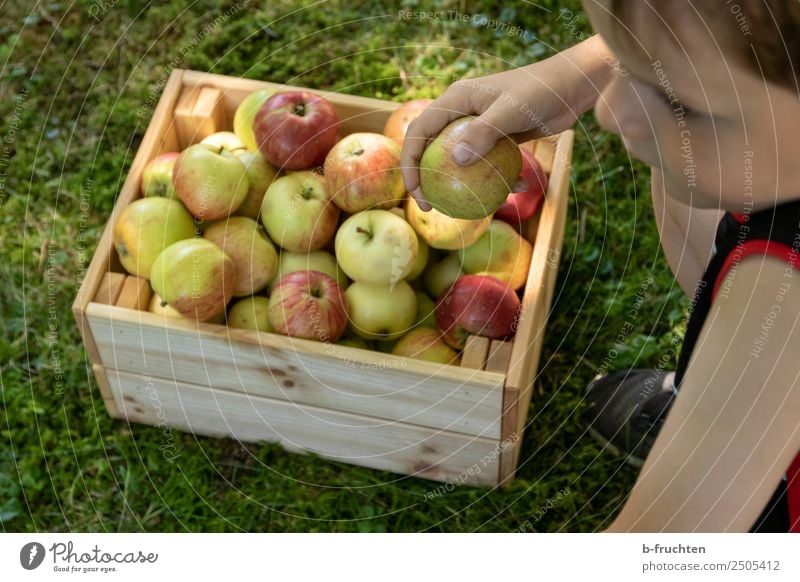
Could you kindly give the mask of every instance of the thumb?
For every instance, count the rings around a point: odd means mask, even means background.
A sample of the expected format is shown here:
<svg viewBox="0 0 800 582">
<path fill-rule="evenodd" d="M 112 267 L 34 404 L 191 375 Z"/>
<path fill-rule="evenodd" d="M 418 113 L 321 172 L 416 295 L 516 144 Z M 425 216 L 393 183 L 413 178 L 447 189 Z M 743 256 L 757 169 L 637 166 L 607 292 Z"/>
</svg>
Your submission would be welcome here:
<svg viewBox="0 0 800 582">
<path fill-rule="evenodd" d="M 454 147 L 452 151 L 452 157 L 455 162 L 461 165 L 469 165 L 486 156 L 498 140 L 514 131 L 513 125 L 518 125 L 515 119 L 510 118 L 508 108 L 498 104 L 499 99 L 484 113 L 471 121 L 463 133 L 460 140 Z"/>
</svg>

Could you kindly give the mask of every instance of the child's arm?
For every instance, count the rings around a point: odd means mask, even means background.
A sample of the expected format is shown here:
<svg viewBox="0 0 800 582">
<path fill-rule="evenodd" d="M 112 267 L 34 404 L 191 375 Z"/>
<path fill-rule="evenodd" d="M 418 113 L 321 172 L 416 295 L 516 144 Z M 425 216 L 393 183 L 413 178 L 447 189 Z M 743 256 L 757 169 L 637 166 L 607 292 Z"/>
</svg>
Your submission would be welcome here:
<svg viewBox="0 0 800 582">
<path fill-rule="evenodd" d="M 609 531 L 748 531 L 761 513 L 800 447 L 800 367 L 797 362 L 800 345 L 800 273 L 776 258 L 748 257 L 728 273 L 728 278 L 715 301 L 701 333 L 678 397 L 645 463 L 631 495 Z M 782 282 L 790 285 L 783 296 L 778 292 Z"/>
<path fill-rule="evenodd" d="M 467 164 L 486 154 L 502 135 L 513 135 L 519 142 L 561 132 L 571 127 L 579 116 L 593 106 L 600 92 L 609 80 L 617 62 L 600 36 L 595 36 L 548 59 L 520 68 L 493 75 L 455 82 L 409 126 L 404 140 L 401 165 L 406 186 L 415 198 L 428 208 L 417 189 L 419 184 L 418 168 L 420 159 L 428 141 L 436 136 L 451 121 L 465 115 L 478 115 L 466 131 L 462 142 L 473 156 L 462 163 Z"/>
</svg>

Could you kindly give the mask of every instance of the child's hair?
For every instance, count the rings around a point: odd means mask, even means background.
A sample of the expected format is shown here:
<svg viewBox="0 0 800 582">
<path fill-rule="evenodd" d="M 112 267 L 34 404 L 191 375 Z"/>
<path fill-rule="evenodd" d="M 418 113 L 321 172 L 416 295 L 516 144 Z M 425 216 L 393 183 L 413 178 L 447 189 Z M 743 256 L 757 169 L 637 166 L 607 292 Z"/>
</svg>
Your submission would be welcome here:
<svg viewBox="0 0 800 582">
<path fill-rule="evenodd" d="M 680 0 L 650 5 L 664 20 L 668 36 L 673 41 L 681 36 L 679 11 L 696 11 L 701 21 L 718 40 L 721 50 L 742 62 L 755 73 L 776 84 L 797 90 L 800 70 L 800 0 Z M 630 18 L 633 6 L 646 7 L 650 4 L 639 0 L 612 0 L 610 7 L 614 17 L 631 29 Z M 695 33 L 696 29 L 687 33 Z"/>
</svg>

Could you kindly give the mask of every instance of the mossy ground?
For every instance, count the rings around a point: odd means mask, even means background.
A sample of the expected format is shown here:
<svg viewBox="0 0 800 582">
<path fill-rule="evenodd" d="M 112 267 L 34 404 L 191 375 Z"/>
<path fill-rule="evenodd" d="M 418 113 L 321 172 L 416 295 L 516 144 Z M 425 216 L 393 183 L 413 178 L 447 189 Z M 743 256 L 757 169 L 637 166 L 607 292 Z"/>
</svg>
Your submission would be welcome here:
<svg viewBox="0 0 800 582">
<path fill-rule="evenodd" d="M 425 496 L 438 484 L 286 453 L 277 446 L 242 446 L 234 442 L 174 434 L 177 459 L 169 463 L 159 448 L 166 438 L 162 430 L 111 421 L 103 408 L 69 307 L 150 117 L 139 115 L 171 65 L 395 100 L 437 96 L 456 77 L 474 77 L 539 60 L 575 43 L 589 29 L 578 2 L 448 2 L 409 9 L 452 11 L 448 18 L 398 18 L 396 6 L 377 2 L 183 2 L 85 1 L 4 4 L 0 18 L 0 246 L 0 523 L 5 531 L 507 531 L 595 531 L 610 523 L 636 476 L 622 459 L 601 451 L 579 422 L 583 388 L 598 370 L 653 365 L 680 334 L 685 304 L 660 251 L 649 195 L 647 169 L 630 160 L 617 138 L 599 130 L 590 112 L 576 126 L 575 158 L 564 252 L 517 481 L 503 492 L 458 487 L 426 502 Z M 573 10 L 579 18 L 570 22 L 559 9 Z M 514 33 L 487 19 L 519 27 Z"/>
</svg>

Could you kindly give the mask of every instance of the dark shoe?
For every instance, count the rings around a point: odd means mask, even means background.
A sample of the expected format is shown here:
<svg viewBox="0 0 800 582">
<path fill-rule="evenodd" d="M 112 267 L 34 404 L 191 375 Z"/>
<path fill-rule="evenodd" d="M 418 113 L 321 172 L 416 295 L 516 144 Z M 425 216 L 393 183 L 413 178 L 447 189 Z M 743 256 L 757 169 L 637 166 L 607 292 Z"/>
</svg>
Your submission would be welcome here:
<svg viewBox="0 0 800 582">
<path fill-rule="evenodd" d="M 671 381 L 664 387 L 665 378 L 671 372 L 645 369 L 632 369 L 603 376 L 596 379 L 587 387 L 586 400 L 590 407 L 584 413 L 590 433 L 606 445 L 614 453 L 627 455 L 627 461 L 637 467 L 641 466 L 649 452 L 672 404 L 674 397 Z"/>
</svg>

